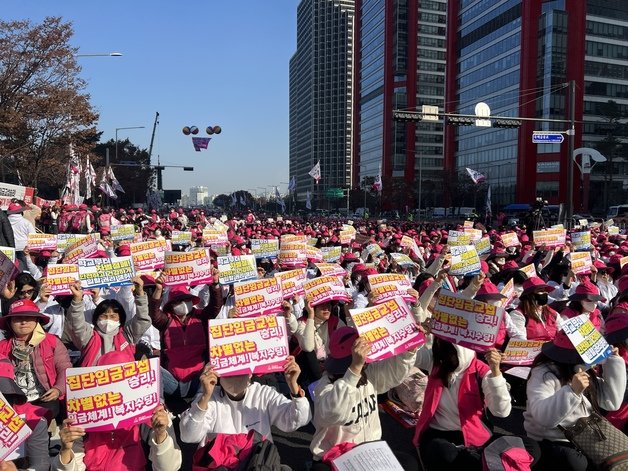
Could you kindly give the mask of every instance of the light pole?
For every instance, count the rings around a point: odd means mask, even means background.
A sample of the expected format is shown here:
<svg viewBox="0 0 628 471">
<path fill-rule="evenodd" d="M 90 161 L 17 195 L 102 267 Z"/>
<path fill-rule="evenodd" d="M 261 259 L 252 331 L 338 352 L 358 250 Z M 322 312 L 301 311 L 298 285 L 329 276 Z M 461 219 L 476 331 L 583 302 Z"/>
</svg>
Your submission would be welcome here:
<svg viewBox="0 0 628 471">
<path fill-rule="evenodd" d="M 125 127 L 115 128 L 115 160 L 117 164 L 118 162 L 118 131 L 120 130 L 139 129 L 143 129 L 146 127 L 144 126 L 133 126 L 129 127 Z M 108 168 L 109 164 L 108 158 L 106 162 L 106 168 L 107 166 Z"/>
</svg>

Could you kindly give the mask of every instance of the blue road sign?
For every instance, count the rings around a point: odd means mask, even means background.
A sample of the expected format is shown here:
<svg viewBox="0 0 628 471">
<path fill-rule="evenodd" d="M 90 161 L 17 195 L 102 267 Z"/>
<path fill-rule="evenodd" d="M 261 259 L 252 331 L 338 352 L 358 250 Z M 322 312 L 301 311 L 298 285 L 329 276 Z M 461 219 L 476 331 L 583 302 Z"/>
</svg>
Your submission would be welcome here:
<svg viewBox="0 0 628 471">
<path fill-rule="evenodd" d="M 558 132 L 534 132 L 532 136 L 532 142 L 535 144 L 559 144 L 563 142 L 564 138 L 563 134 Z"/>
</svg>

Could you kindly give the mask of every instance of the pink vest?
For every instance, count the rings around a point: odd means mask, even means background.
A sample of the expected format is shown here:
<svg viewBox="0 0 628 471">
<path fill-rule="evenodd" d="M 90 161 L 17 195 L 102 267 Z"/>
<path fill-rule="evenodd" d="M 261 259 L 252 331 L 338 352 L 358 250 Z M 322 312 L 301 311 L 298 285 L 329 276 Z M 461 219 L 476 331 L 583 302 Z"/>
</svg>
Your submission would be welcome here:
<svg viewBox="0 0 628 471">
<path fill-rule="evenodd" d="M 130 429 L 120 429 L 109 432 L 89 432 L 84 442 L 85 455 L 83 460 L 87 470 L 92 471 L 101 471 L 130 470 L 139 471 L 145 469 L 147 463 L 145 453 L 141 441 L 139 430 L 139 426 L 134 426 Z"/>
<path fill-rule="evenodd" d="M 46 337 L 36 348 L 32 355 L 32 362 L 38 361 L 35 354 L 37 352 L 43 364 L 48 383 L 51 387 L 55 385 L 57 377 L 54 358 L 55 354 L 55 348 L 57 344 L 57 337 L 52 334 L 46 333 Z M 12 347 L 12 339 L 5 339 L 0 342 L 0 357 L 10 358 Z M 36 374 L 38 365 L 33 364 Z M 64 391 L 61 391 L 61 395 L 64 396 Z"/>
<path fill-rule="evenodd" d="M 492 434 L 482 419 L 484 410 L 482 396 L 479 389 L 481 380 L 489 370 L 488 366 L 480 361 L 475 357 L 462 376 L 458 394 L 459 400 L 458 405 L 460 422 L 465 446 L 482 446 L 488 441 Z M 444 386 L 441 380 L 436 376 L 438 369 L 434 368 L 429 376 L 422 410 L 418 420 L 413 441 L 414 445 L 418 446 L 421 434 L 428 428 L 435 414 L 440 401 Z"/>
<path fill-rule="evenodd" d="M 500 322 L 498 327 L 498 331 L 495 343 L 495 348 L 500 349 L 504 344 L 506 339 L 507 331 L 506 333 L 505 323 L 503 319 Z"/>
<path fill-rule="evenodd" d="M 25 416 L 25 421 L 31 430 L 35 430 L 35 427 L 39 424 L 40 420 L 45 419 L 50 425 L 52 418 L 50 410 L 40 406 L 34 405 L 28 402 L 20 404 L 11 404 L 11 407 L 18 413 L 16 414 Z"/>
<path fill-rule="evenodd" d="M 99 356 L 103 354 L 102 349 L 102 339 L 95 329 L 94 329 L 92 337 L 82 352 L 81 366 L 83 367 L 96 366 Z M 115 350 L 126 353 L 128 357 L 128 361 L 134 361 L 135 350 L 135 346 L 130 344 L 126 338 L 121 327 L 115 336 L 113 342 Z"/>
<path fill-rule="evenodd" d="M 178 381 L 188 381 L 203 368 L 205 362 L 208 342 L 207 325 L 199 317 L 201 310 L 196 308 L 192 316 L 188 317 L 187 324 L 183 325 L 176 316 L 170 315 L 170 321 L 167 328 L 162 333 L 162 351 L 164 362 L 164 367 L 169 370 Z"/>
<path fill-rule="evenodd" d="M 556 319 L 557 315 L 556 311 L 546 306 L 545 307 L 542 312 L 544 323 L 531 318 L 526 318 L 526 331 L 528 340 L 533 340 L 552 341 L 556 335 L 557 331 Z"/>
</svg>

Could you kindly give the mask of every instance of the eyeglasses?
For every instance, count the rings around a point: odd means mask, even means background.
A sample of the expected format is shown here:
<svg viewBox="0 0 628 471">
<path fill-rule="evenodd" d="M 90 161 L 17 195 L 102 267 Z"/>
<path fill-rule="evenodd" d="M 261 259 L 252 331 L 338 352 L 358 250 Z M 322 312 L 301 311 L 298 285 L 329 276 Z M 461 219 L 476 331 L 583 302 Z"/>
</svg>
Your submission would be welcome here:
<svg viewBox="0 0 628 471">
<path fill-rule="evenodd" d="M 31 296 L 35 293 L 35 289 L 31 289 L 27 290 L 22 290 L 17 292 L 17 295 L 26 297 Z"/>
</svg>

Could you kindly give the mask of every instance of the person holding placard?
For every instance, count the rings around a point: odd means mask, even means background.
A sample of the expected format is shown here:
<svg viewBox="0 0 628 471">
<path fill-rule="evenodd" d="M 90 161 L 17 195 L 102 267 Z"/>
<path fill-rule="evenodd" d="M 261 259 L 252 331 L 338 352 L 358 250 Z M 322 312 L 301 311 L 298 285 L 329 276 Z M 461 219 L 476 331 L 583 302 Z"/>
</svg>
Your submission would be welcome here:
<svg viewBox="0 0 628 471">
<path fill-rule="evenodd" d="M 127 470 L 139 471 L 146 469 L 147 461 L 145 445 L 149 448 L 148 458 L 154 471 L 176 471 L 180 469 L 182 460 L 181 451 L 177 444 L 171 416 L 162 405 L 158 405 L 153 412 L 149 426 L 145 424 L 117 428 L 111 431 L 95 432 L 87 432 L 81 427 L 75 426 L 72 419 L 65 419 L 59 432 L 61 447 L 60 453 L 52 462 L 52 471 L 84 471 Z M 98 366 L 128 363 L 124 352 L 110 351 L 99 358 L 97 362 Z"/>
<path fill-rule="evenodd" d="M 161 337 L 162 383 L 166 396 L 192 397 L 197 393 L 199 382 L 199 376 L 207 359 L 208 335 L 207 331 L 209 319 L 215 318 L 223 305 L 222 288 L 219 284 L 218 274 L 215 270 L 209 301 L 206 307 L 202 309 L 195 307 L 200 302 L 200 298 L 192 294 L 185 286 L 176 286 L 171 288 L 168 294 L 168 298 L 162 308 L 163 285 L 164 281 L 160 275 L 155 281 L 155 290 L 151 299 L 150 316 L 152 320 L 152 324 L 160 333 Z"/>
<path fill-rule="evenodd" d="M 55 418 L 59 411 L 59 398 L 64 395 L 65 387 L 65 370 L 72 366 L 66 348 L 57 336 L 44 332 L 42 325 L 49 321 L 49 317 L 39 312 L 38 306 L 32 301 L 27 298 L 13 302 L 8 313 L 0 318 L 0 329 L 4 331 L 5 339 L 0 342 L 0 357 L 10 359 L 15 369 L 15 381 L 21 389 L 29 402 L 47 409 L 51 412 L 51 419 Z"/>
<path fill-rule="evenodd" d="M 290 391 L 290 400 L 272 387 L 251 381 L 252 374 L 219 377 L 209 363 L 204 367 L 200 377 L 201 389 L 189 409 L 181 415 L 180 429 L 182 441 L 188 443 L 199 443 L 199 448 L 220 433 L 229 434 L 247 433 L 252 428 L 268 439 L 272 440 L 271 426 L 276 427 L 284 432 L 292 432 L 309 423 L 311 416 L 310 406 L 304 392 L 298 384 L 300 369 L 294 358 L 289 355 L 284 366 L 284 376 Z"/>
<path fill-rule="evenodd" d="M 600 291 L 600 295 L 604 297 L 606 301 L 602 301 L 598 302 L 598 308 L 605 313 L 607 313 L 610 307 L 611 300 L 618 294 L 618 288 L 613 283 L 613 279 L 611 275 L 613 273 L 614 269 L 608 266 L 600 259 L 596 259 L 591 268 L 591 281 L 596 284 Z"/>
<path fill-rule="evenodd" d="M 603 373 L 599 377 L 595 369 L 587 367 L 564 330 L 560 330 L 552 342 L 545 343 L 540 354 L 535 358 L 527 385 L 527 408 L 524 414 L 524 426 L 528 436 L 540 443 L 542 454 L 536 470 L 557 470 L 584 471 L 592 468 L 592 464 L 566 438 L 559 426 L 566 427 L 573 425 L 578 419 L 588 417 L 592 412 L 602 409 L 609 411 L 617 410 L 622 404 L 626 386 L 626 366 L 616 347 L 603 364 Z"/>
<path fill-rule="evenodd" d="M 127 323 L 127 315 L 122 305 L 117 300 L 104 300 L 97 305 L 92 317 L 92 325 L 85 320 L 82 288 L 79 282 L 69 286 L 73 296 L 71 304 L 66 314 L 66 327 L 74 344 L 81 352 L 81 359 L 80 366 L 95 366 L 100 356 L 111 351 L 123 352 L 128 361 L 134 361 L 135 347 L 151 323 L 148 311 L 148 299 L 143 290 L 143 281 L 139 275 L 132 279 L 135 287 L 134 293 L 136 306 L 136 315 Z"/>
<path fill-rule="evenodd" d="M 324 460 L 324 456 L 331 449 L 346 442 L 360 443 L 382 439 L 382 430 L 378 413 L 377 396 L 400 384 L 410 371 L 416 359 L 416 349 L 410 350 L 393 357 L 366 365 L 366 358 L 369 353 L 370 345 L 367 340 L 359 336 L 357 330 L 346 326 L 337 329 L 331 336 L 328 355 L 325 365 L 326 373 L 317 384 L 313 394 L 314 410 L 313 423 L 316 429 L 310 447 L 314 460 L 311 471 L 326 471 L 332 469 Z M 415 470 L 418 466 L 416 458 L 407 454 L 395 453 L 405 469 Z"/>
<path fill-rule="evenodd" d="M 628 302 L 624 301 L 617 305 L 605 320 L 605 337 L 608 343 L 618 349 L 618 353 L 624 360 L 628 372 Z M 628 433 L 628 384 L 621 407 L 616 411 L 609 412 L 606 417 L 610 422 L 625 433 Z"/>
<path fill-rule="evenodd" d="M 558 313 L 547 305 L 549 297 L 554 288 L 545 283 L 539 277 L 533 277 L 523 282 L 523 290 L 519 298 L 519 305 L 515 310 L 511 311 L 510 316 L 519 335 L 512 337 L 518 340 L 537 340 L 550 341 L 554 339 L 557 331 L 557 325 Z"/>
<path fill-rule="evenodd" d="M 566 308 L 562 310 L 560 314 L 563 319 L 571 318 L 583 314 L 587 314 L 589 318 L 597 330 L 603 331 L 603 321 L 601 313 L 597 306 L 598 302 L 606 300 L 600 294 L 600 289 L 589 281 L 588 277 L 576 287 L 574 294 L 569 297 L 570 302 Z"/>
<path fill-rule="evenodd" d="M 50 464 L 48 447 L 49 439 L 47 430 L 48 424 L 46 416 L 50 412 L 46 409 L 28 402 L 24 393 L 15 382 L 15 371 L 10 359 L 0 359 L 0 391 L 17 414 L 21 416 L 33 433 L 25 441 L 25 455 L 14 462 L 8 462 L 16 466 L 12 469 L 26 469 L 30 471 L 48 471 Z M 21 467 L 21 458 L 27 458 L 29 468 Z"/>
<path fill-rule="evenodd" d="M 511 411 L 511 399 L 507 383 L 500 370 L 501 356 L 500 352 L 493 348 L 487 351 L 485 355 L 486 363 L 480 361 L 474 351 L 439 338 L 435 336 L 431 350 L 424 347 L 418 351 L 416 366 L 429 372 L 428 382 L 424 398 L 423 408 L 419 417 L 414 437 L 414 443 L 418 448 L 422 461 L 428 470 L 449 469 L 464 469 L 481 470 L 481 449 L 498 437 L 493 434 L 491 424 L 486 422 L 485 408 L 497 417 L 507 417 Z M 533 442 L 527 443 L 523 442 L 532 457 L 538 456 L 538 449 Z"/>
</svg>

